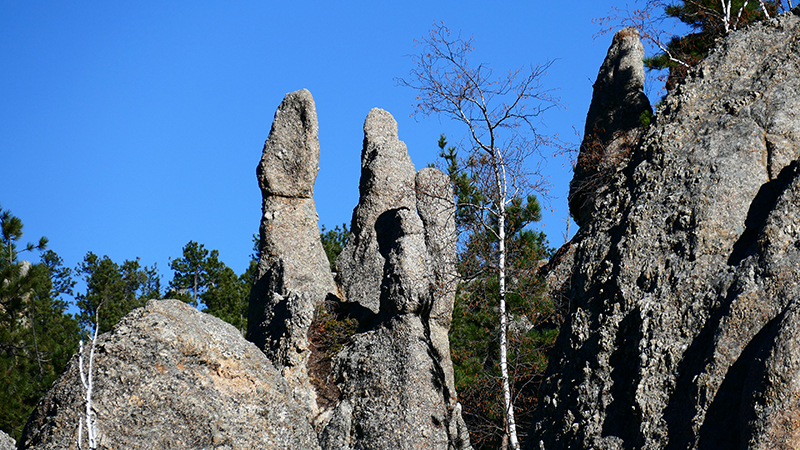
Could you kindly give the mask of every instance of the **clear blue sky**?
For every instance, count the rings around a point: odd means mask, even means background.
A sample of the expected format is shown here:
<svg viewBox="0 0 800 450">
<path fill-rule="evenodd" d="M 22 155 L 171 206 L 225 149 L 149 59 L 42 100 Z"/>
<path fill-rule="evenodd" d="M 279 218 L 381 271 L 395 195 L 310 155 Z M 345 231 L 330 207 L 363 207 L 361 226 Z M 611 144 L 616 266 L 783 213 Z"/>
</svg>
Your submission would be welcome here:
<svg viewBox="0 0 800 450">
<path fill-rule="evenodd" d="M 546 113 L 543 131 L 575 142 L 575 129 L 582 131 L 595 77 L 612 37 L 593 38 L 599 28 L 591 19 L 606 15 L 615 2 L 473 1 L 342 2 L 192 1 L 0 1 L 0 204 L 24 221 L 23 243 L 47 236 L 51 247 L 73 268 L 89 250 L 119 262 L 139 256 L 143 265 L 159 264 L 165 286 L 171 277 L 167 259 L 177 257 L 190 239 L 219 250 L 221 259 L 240 274 L 246 267 L 260 215 L 260 194 L 254 173 L 277 106 L 287 92 L 307 87 L 315 98 L 320 126 L 321 159 L 315 199 L 321 223 L 331 227 L 349 221 L 357 200 L 364 118 L 372 106 L 389 110 L 398 121 L 400 133 L 418 170 L 436 159 L 438 136 L 444 132 L 456 143 L 466 130 L 442 118 L 411 118 L 414 91 L 396 86 L 395 78 L 407 76 L 412 67 L 413 39 L 422 37 L 436 20 L 476 40 L 473 61 L 486 63 L 498 72 L 555 59 L 545 81 L 566 107 Z M 544 171 L 551 181 L 553 198 L 540 226 L 555 247 L 562 243 L 567 215 L 566 197 L 572 167 L 565 158 L 550 158 Z"/>
</svg>

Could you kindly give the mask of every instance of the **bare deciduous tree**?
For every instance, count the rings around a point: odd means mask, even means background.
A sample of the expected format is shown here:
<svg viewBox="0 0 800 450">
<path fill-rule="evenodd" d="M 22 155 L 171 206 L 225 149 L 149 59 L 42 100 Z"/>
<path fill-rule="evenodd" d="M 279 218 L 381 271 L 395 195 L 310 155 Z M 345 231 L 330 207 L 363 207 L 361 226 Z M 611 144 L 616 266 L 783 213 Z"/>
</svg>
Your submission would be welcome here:
<svg viewBox="0 0 800 450">
<path fill-rule="evenodd" d="M 533 193 L 546 197 L 548 184 L 539 169 L 544 160 L 540 148 L 554 139 L 536 131 L 542 112 L 557 105 L 557 100 L 540 84 L 552 62 L 511 71 L 506 76 L 496 76 L 490 68 L 483 64 L 473 65 L 467 59 L 473 49 L 473 39 L 453 38 L 449 29 L 439 22 L 429 32 L 428 36 L 415 43 L 422 51 L 413 57 L 416 68 L 412 70 L 409 78 L 397 80 L 400 84 L 417 90 L 415 105 L 417 114 L 446 116 L 467 126 L 465 169 L 486 202 L 468 205 L 475 211 L 476 224 L 495 238 L 498 246 L 496 266 L 499 283 L 499 360 L 505 411 L 505 440 L 513 450 L 519 448 L 508 367 L 508 316 L 506 308 L 506 230 L 507 208 L 515 198 L 524 198 Z"/>
<path fill-rule="evenodd" d="M 666 83 L 667 91 L 681 82 L 688 73 L 688 69 L 702 61 L 713 46 L 717 38 L 759 20 L 772 18 L 779 13 L 793 8 L 792 0 L 637 0 L 634 8 L 612 8 L 608 16 L 594 20 L 601 26 L 600 36 L 629 26 L 638 29 L 644 45 L 649 49 L 645 64 L 650 69 L 669 69 L 668 77 L 661 73 L 654 78 Z"/>
<path fill-rule="evenodd" d="M 88 366 L 86 370 L 84 368 L 84 342 L 82 338 L 79 345 L 79 368 L 80 378 L 85 391 L 85 418 L 81 417 L 79 421 L 77 444 L 79 449 L 83 449 L 83 436 L 84 418 L 86 425 L 88 450 L 95 450 L 97 447 L 97 417 L 92 404 L 92 398 L 94 387 L 94 363 L 95 349 L 99 328 L 99 311 L 102 304 L 98 306 L 95 316 L 96 321 L 92 335 L 90 345 Z"/>
</svg>

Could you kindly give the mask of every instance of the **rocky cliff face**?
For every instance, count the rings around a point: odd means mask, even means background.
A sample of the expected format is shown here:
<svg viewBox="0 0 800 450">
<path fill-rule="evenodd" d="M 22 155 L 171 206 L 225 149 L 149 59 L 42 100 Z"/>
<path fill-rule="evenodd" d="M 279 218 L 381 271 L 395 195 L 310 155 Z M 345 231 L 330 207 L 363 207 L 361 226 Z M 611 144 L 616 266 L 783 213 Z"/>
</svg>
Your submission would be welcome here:
<svg viewBox="0 0 800 450">
<path fill-rule="evenodd" d="M 549 269 L 565 275 L 551 289 L 570 310 L 555 348 L 527 449 L 585 448 L 610 449 L 647 448 L 651 449 L 792 448 L 800 447 L 800 343 L 798 337 L 800 298 L 800 74 L 800 16 L 789 14 L 726 36 L 689 79 L 666 98 L 649 130 L 630 133 L 630 123 L 620 123 L 600 137 L 601 148 L 622 148 L 622 157 L 609 164 L 601 183 L 591 185 L 571 209 L 582 228 L 553 259 Z M 632 65 L 624 60 L 631 36 L 617 36 L 595 86 L 594 102 L 641 97 L 638 80 L 617 84 L 604 68 Z M 598 94 L 598 90 L 611 84 L 615 91 Z M 575 170 L 578 189 L 584 172 Z"/>
<path fill-rule="evenodd" d="M 309 421 L 307 411 L 293 399 L 290 387 L 263 352 L 254 345 L 245 341 L 234 327 L 176 300 L 153 301 L 129 314 L 110 332 L 99 336 L 96 349 L 93 402 L 98 422 L 98 449 L 251 449 L 262 448 L 319 449 L 316 434 Z M 30 417 L 19 444 L 21 449 L 77 449 L 78 419 L 85 415 L 84 392 L 78 372 L 77 356 Z M 88 347 L 84 355 L 88 362 Z"/>
</svg>

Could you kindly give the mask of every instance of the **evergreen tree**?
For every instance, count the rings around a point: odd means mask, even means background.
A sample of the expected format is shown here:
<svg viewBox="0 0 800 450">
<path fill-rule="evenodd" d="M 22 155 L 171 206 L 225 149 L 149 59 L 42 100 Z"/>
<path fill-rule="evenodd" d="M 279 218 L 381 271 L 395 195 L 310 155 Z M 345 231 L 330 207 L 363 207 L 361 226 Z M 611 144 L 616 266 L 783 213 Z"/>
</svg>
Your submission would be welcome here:
<svg viewBox="0 0 800 450">
<path fill-rule="evenodd" d="M 229 267 L 219 260 L 219 251 L 205 249 L 204 245 L 191 241 L 184 246 L 181 258 L 171 261 L 170 266 L 175 273 L 170 284 L 171 289 L 169 296 L 178 298 L 188 302 L 197 307 L 202 303 L 202 311 L 215 316 L 235 326 L 244 335 L 247 328 L 247 311 L 250 292 L 257 264 L 257 237 L 253 236 L 254 250 L 247 270 L 239 276 Z"/>
<path fill-rule="evenodd" d="M 148 300 L 161 298 L 160 279 L 156 265 L 149 267 L 140 265 L 139 259 L 124 261 L 121 266 L 106 256 L 100 257 L 89 251 L 75 271 L 86 281 L 86 292 L 76 295 L 76 304 L 80 311 L 78 315 L 79 322 L 85 331 L 93 330 L 97 322 L 99 326 L 99 333 L 109 332 L 122 317 L 134 309 L 145 305 Z"/>
<path fill-rule="evenodd" d="M 321 228 L 321 241 L 330 265 L 331 270 L 333 270 L 335 261 L 336 259 L 343 249 L 349 237 L 349 231 L 347 226 L 344 222 L 341 227 L 337 225 L 333 230 L 327 230 L 323 224 Z"/>
<path fill-rule="evenodd" d="M 683 36 L 674 36 L 666 45 L 665 50 L 645 60 L 646 67 L 654 70 L 669 69 L 666 88 L 670 90 L 685 79 L 689 68 L 696 65 L 705 58 L 716 40 L 728 32 L 742 27 L 755 21 L 764 19 L 767 15 L 774 16 L 781 6 L 781 1 L 733 0 L 729 3 L 725 1 L 715 0 L 685 0 L 665 5 L 664 10 L 667 17 L 675 18 L 690 27 L 692 32 Z"/>
<path fill-rule="evenodd" d="M 41 254 L 39 263 L 34 264 L 18 259 L 21 252 L 46 249 L 47 239 L 41 238 L 38 245 L 29 244 L 22 250 L 17 251 L 17 242 L 22 236 L 23 225 L 20 219 L 0 209 L 0 223 L 2 227 L 2 242 L 0 246 L 0 386 L 4 386 L 0 393 L 0 428 L 18 439 L 27 418 L 40 399 L 64 369 L 71 356 L 76 350 L 79 337 L 79 327 L 74 318 L 66 312 L 67 303 L 62 296 L 70 294 L 73 285 L 70 270 L 63 267 L 61 259 L 55 252 L 49 250 Z"/>
<path fill-rule="evenodd" d="M 193 241 L 189 241 L 182 249 L 182 257 L 170 262 L 170 268 L 174 271 L 173 278 L 169 286 L 171 291 L 170 295 L 190 303 L 198 308 L 198 300 L 201 294 L 214 284 L 215 279 L 223 269 L 224 265 L 218 260 L 218 250 L 207 251 L 204 246 Z"/>
<path fill-rule="evenodd" d="M 199 296 L 205 306 L 203 312 L 213 315 L 235 326 L 244 335 L 247 328 L 247 311 L 252 277 L 249 273 L 254 272 L 255 265 L 251 263 L 247 271 L 239 277 L 230 267 L 220 263 L 220 266 L 208 274 L 209 287 Z"/>
</svg>

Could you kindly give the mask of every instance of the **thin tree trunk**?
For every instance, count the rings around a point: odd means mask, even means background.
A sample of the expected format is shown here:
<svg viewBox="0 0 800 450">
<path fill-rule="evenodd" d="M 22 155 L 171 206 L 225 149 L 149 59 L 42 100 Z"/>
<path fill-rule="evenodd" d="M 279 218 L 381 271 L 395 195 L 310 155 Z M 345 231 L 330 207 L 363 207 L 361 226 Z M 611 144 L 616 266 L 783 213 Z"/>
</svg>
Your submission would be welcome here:
<svg viewBox="0 0 800 450">
<path fill-rule="evenodd" d="M 502 161 L 496 161 L 494 170 L 497 180 L 499 201 L 497 206 L 498 214 L 498 240 L 499 244 L 498 265 L 500 336 L 500 366 L 504 404 L 506 412 L 507 430 L 506 430 L 511 450 L 519 449 L 508 370 L 507 351 L 507 338 L 508 320 L 506 308 L 506 291 L 505 287 L 506 275 L 505 269 L 506 259 L 505 237 L 506 201 L 506 192 L 505 174 L 501 167 Z"/>
<path fill-rule="evenodd" d="M 30 318 L 31 322 L 31 326 L 33 337 L 35 354 L 39 370 L 39 381 L 43 381 L 43 369 L 39 350 L 37 337 L 35 327 L 35 304 L 31 301 L 31 316 Z"/>
</svg>

